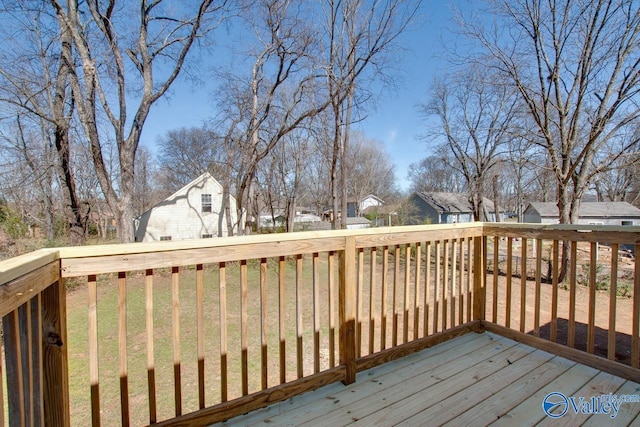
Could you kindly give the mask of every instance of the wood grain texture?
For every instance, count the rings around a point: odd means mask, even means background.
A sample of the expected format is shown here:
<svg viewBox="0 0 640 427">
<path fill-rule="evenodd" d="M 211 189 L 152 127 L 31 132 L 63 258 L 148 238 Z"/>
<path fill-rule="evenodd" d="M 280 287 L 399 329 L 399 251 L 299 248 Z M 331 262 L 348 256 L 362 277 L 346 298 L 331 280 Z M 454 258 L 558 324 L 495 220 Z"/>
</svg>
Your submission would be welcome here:
<svg viewBox="0 0 640 427">
<path fill-rule="evenodd" d="M 25 274 L 6 282 L 0 282 L 4 284 L 0 286 L 0 317 L 3 317 L 36 296 L 49 286 L 57 282 L 60 278 L 60 261 L 53 261 L 36 268 Z"/>
<path fill-rule="evenodd" d="M 340 343 L 339 347 L 340 359 L 340 364 L 345 367 L 345 377 L 343 381 L 346 385 L 355 382 L 356 378 L 356 344 L 355 340 L 356 318 L 356 274 L 354 262 L 356 255 L 355 239 L 347 236 L 345 244 L 345 250 L 340 252 L 339 281 L 339 302 L 338 306 L 339 316 L 339 329 Z"/>
</svg>

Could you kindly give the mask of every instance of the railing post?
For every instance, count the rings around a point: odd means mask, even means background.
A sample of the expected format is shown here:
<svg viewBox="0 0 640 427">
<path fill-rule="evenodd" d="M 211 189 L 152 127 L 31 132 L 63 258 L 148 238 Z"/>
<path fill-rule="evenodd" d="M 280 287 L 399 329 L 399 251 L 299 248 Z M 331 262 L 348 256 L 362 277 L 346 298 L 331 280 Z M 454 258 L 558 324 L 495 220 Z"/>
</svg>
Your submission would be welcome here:
<svg viewBox="0 0 640 427">
<path fill-rule="evenodd" d="M 45 419 L 45 425 L 58 426 L 70 426 L 69 400 L 68 358 L 67 351 L 68 347 L 67 334 L 66 301 L 66 293 L 64 281 L 60 279 L 42 292 L 43 363 L 43 394 Z"/>
<path fill-rule="evenodd" d="M 474 237 L 473 277 L 473 320 L 485 320 L 485 309 L 486 299 L 485 278 L 486 269 L 485 262 L 486 237 L 482 234 Z"/>
<path fill-rule="evenodd" d="M 348 384 L 355 382 L 356 374 L 355 360 L 356 356 L 355 327 L 356 321 L 355 317 L 356 311 L 356 285 L 355 274 L 356 270 L 355 261 L 356 252 L 355 245 L 355 237 L 348 235 L 345 239 L 345 250 L 339 252 L 339 320 L 340 324 L 339 328 L 340 344 L 339 348 L 340 360 L 340 364 L 345 366 L 346 370 L 346 374 L 343 383 Z"/>
</svg>

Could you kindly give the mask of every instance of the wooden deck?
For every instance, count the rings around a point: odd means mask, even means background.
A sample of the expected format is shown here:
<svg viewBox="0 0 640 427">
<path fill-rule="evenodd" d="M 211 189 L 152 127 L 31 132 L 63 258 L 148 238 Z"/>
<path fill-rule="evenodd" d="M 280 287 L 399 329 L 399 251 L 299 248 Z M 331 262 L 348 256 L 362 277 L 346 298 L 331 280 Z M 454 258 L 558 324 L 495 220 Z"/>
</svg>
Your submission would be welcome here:
<svg viewBox="0 0 640 427">
<path fill-rule="evenodd" d="M 504 426 L 523 425 L 640 425 L 640 403 L 622 403 L 614 420 L 607 415 L 576 415 L 571 407 L 563 417 L 555 420 L 546 416 L 542 409 L 542 401 L 549 392 L 560 392 L 569 397 L 583 397 L 588 401 L 593 397 L 612 393 L 619 396 L 640 394 L 640 384 L 565 359 L 489 332 L 480 334 L 470 333 L 390 363 L 358 373 L 357 381 L 349 386 L 336 383 L 227 421 L 216 425 L 267 425 L 271 426 L 298 425 L 328 426 L 351 425 L 452 425 L 499 425 Z"/>
</svg>

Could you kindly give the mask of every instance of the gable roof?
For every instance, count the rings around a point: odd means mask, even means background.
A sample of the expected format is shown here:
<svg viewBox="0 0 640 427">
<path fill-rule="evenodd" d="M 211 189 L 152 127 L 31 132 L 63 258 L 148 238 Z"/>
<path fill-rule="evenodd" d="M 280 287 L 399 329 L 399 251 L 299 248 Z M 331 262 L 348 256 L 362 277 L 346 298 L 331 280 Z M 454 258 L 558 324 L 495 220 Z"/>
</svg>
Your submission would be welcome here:
<svg viewBox="0 0 640 427">
<path fill-rule="evenodd" d="M 473 207 L 469 199 L 468 194 L 462 193 L 432 192 L 430 193 L 420 192 L 416 192 L 415 194 L 438 211 L 442 213 L 469 213 L 473 211 Z M 484 197 L 483 202 L 486 208 L 490 211 L 494 210 L 493 202 Z"/>
<path fill-rule="evenodd" d="M 369 194 L 359 199 L 355 196 L 351 196 L 347 198 L 348 203 L 360 203 L 364 201 L 369 198 L 371 198 L 379 204 L 384 204 L 384 201 L 375 195 L 373 194 Z"/>
<path fill-rule="evenodd" d="M 141 214 L 135 218 L 140 218 L 145 214 L 155 208 L 164 204 L 169 200 L 174 199 L 183 194 L 187 193 L 190 188 L 194 186 L 204 182 L 206 180 L 212 180 L 214 184 L 222 188 L 222 186 L 209 172 L 205 172 L 187 184 L 164 199 Z M 235 198 L 230 194 L 230 199 L 232 204 L 235 203 Z"/>
<path fill-rule="evenodd" d="M 586 218 L 591 217 L 596 218 L 619 217 L 640 217 L 640 209 L 626 202 L 581 202 L 579 212 L 579 217 Z M 552 217 L 557 218 L 559 214 L 558 208 L 556 202 L 532 202 L 527 209 L 531 208 L 538 212 L 541 217 Z"/>
</svg>

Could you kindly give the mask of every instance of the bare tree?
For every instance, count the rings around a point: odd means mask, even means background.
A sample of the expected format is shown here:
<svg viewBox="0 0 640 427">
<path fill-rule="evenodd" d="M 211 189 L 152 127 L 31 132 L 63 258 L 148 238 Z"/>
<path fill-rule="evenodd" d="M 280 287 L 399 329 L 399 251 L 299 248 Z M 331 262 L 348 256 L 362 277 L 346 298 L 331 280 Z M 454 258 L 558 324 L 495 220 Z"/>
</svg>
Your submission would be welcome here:
<svg viewBox="0 0 640 427">
<path fill-rule="evenodd" d="M 204 126 L 199 127 L 185 128 L 171 130 L 157 140 L 159 148 L 158 161 L 162 166 L 159 176 L 160 186 L 169 193 L 173 192 L 192 181 L 195 177 L 207 171 L 217 178 L 220 174 L 220 163 L 225 161 L 225 151 L 222 142 L 222 137 L 212 130 Z"/>
<path fill-rule="evenodd" d="M 579 202 L 594 175 L 619 158 L 626 149 L 636 141 L 630 140 L 613 151 L 612 142 L 618 140 L 639 117 L 638 94 L 640 87 L 640 61 L 637 56 L 640 45 L 640 4 L 630 0 L 594 0 L 574 1 L 510 0 L 497 2 L 493 11 L 500 19 L 497 26 L 490 29 L 468 22 L 464 27 L 467 34 L 482 45 L 485 54 L 479 59 L 498 72 L 502 80 L 513 87 L 537 128 L 533 141 L 547 151 L 557 183 L 559 216 L 560 223 L 574 223 L 577 219 Z M 598 158 L 597 154 L 605 152 L 609 155 Z"/>
<path fill-rule="evenodd" d="M 322 74 L 318 74 L 315 51 L 317 44 L 317 38 L 308 20 L 308 5 L 284 0 L 264 0 L 257 4 L 252 14 L 247 15 L 247 24 L 254 33 L 257 43 L 251 45 L 249 73 L 245 78 L 237 75 L 226 74 L 227 86 L 222 88 L 220 106 L 227 120 L 229 148 L 240 156 L 234 167 L 239 173 L 235 188 L 238 218 L 242 218 L 246 206 L 254 218 L 258 219 L 260 207 L 257 201 L 255 185 L 258 166 L 287 135 L 303 125 L 330 105 L 327 97 L 322 95 L 320 81 Z"/>
<path fill-rule="evenodd" d="M 627 151 L 615 161 L 608 165 L 593 181 L 593 186 L 600 201 L 612 201 L 614 202 L 625 201 L 636 205 L 640 199 L 638 188 L 640 172 L 640 153 L 637 146 Z"/>
<path fill-rule="evenodd" d="M 367 98 L 365 79 L 369 84 L 376 79 L 385 82 L 385 68 L 391 66 L 393 54 L 400 50 L 395 43 L 397 39 L 412 21 L 421 1 L 370 2 L 359 0 L 327 0 L 324 7 L 326 43 L 327 82 L 333 115 L 333 153 L 331 162 L 332 203 L 334 213 L 342 211 L 340 227 L 346 229 L 347 189 L 347 171 L 345 161 L 348 150 L 351 124 L 359 119 L 354 117 L 354 109 L 363 102 L 362 97 Z M 337 215 L 334 215 L 334 228 L 337 224 Z M 342 190 L 338 198 L 338 189 Z"/>
<path fill-rule="evenodd" d="M 143 127 L 153 104 L 161 98 L 176 80 L 196 39 L 213 27 L 224 14 L 225 2 L 218 4 L 210 0 L 174 3 L 161 1 L 117 4 L 115 0 L 105 3 L 94 0 L 84 2 L 49 0 L 55 11 L 61 34 L 68 34 L 74 50 L 62 50 L 66 63 L 82 65 L 70 69 L 69 80 L 74 95 L 75 107 L 85 135 L 91 146 L 94 165 L 101 189 L 117 220 L 118 239 L 123 242 L 133 242 L 133 202 L 135 167 L 135 159 Z M 103 152 L 109 138 L 115 141 L 118 157 L 118 182 L 109 175 Z M 104 132 L 99 122 L 103 116 L 111 128 L 111 133 Z"/>
<path fill-rule="evenodd" d="M 74 103 L 68 80 L 72 65 L 69 61 L 72 55 L 72 50 L 70 34 L 58 28 L 45 3 L 18 1 L 2 3 L 2 12 L 11 18 L 5 20 L 2 30 L 6 39 L 12 40 L 11 46 L 3 49 L 0 61 L 0 103 L 7 105 L 20 116 L 31 115 L 39 124 L 42 139 L 51 142 L 57 154 L 57 172 L 59 176 L 65 200 L 63 209 L 67 222 L 71 244 L 80 244 L 84 242 L 86 226 L 86 216 L 76 191 L 70 134 L 74 110 Z M 21 37 L 12 37 L 17 33 Z"/>
<path fill-rule="evenodd" d="M 475 220 L 479 221 L 487 220 L 483 201 L 495 167 L 501 160 L 504 148 L 510 137 L 510 128 L 517 111 L 516 99 L 508 87 L 491 84 L 486 80 L 479 78 L 479 70 L 471 68 L 447 79 L 438 80 L 434 83 L 431 103 L 421 105 L 421 110 L 426 117 L 435 115 L 439 122 L 425 138 L 441 138 L 443 145 L 449 148 L 455 160 L 456 169 L 460 172 L 466 181 Z"/>
<path fill-rule="evenodd" d="M 411 183 L 410 190 L 413 192 L 451 192 L 458 193 L 467 191 L 467 185 L 462 174 L 458 171 L 454 160 L 448 148 L 444 147 L 436 149 L 435 154 L 426 157 L 420 161 L 409 165 L 408 173 L 408 177 Z"/>
<path fill-rule="evenodd" d="M 345 164 L 348 174 L 346 183 L 348 196 L 359 201 L 363 199 L 371 193 L 383 200 L 389 200 L 395 192 L 395 185 L 394 168 L 384 148 L 383 144 L 378 141 L 368 139 L 361 132 L 354 132 L 351 139 L 346 155 Z"/>
<path fill-rule="evenodd" d="M 31 232 L 36 226 L 44 230 L 46 239 L 52 240 L 55 236 L 54 226 L 58 209 L 56 185 L 54 172 L 56 165 L 54 151 L 47 137 L 42 138 L 40 123 L 38 116 L 25 114 L 16 116 L 13 126 L 7 126 L 7 130 L 0 132 L 0 148 L 3 152 L 2 177 L 0 191 L 8 196 L 14 207 Z M 35 119 L 37 123 L 32 123 L 31 119 Z"/>
</svg>

